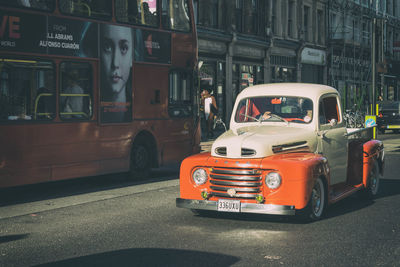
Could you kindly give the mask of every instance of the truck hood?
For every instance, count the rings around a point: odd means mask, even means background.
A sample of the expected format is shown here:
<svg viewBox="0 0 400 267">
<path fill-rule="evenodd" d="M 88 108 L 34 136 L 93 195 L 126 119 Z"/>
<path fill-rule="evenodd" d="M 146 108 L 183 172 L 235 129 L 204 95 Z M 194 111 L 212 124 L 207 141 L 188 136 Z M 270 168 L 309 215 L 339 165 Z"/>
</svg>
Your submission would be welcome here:
<svg viewBox="0 0 400 267">
<path fill-rule="evenodd" d="M 258 158 L 265 157 L 276 154 L 300 151 L 315 152 L 317 141 L 315 132 L 309 129 L 284 126 L 252 126 L 250 127 L 244 127 L 233 130 L 229 130 L 219 137 L 213 144 L 211 150 L 211 155 L 216 157 L 237 158 Z"/>
</svg>

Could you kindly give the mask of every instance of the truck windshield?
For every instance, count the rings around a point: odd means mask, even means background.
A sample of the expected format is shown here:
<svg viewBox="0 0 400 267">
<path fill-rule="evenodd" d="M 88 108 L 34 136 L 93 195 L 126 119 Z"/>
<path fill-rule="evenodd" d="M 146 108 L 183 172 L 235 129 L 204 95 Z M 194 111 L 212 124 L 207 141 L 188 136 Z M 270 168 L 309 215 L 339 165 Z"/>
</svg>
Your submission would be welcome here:
<svg viewBox="0 0 400 267">
<path fill-rule="evenodd" d="M 259 96 L 257 97 L 245 98 L 240 101 L 235 114 L 235 121 L 239 123 L 273 121 L 282 121 L 282 119 L 288 122 L 299 123 L 310 123 L 313 118 L 313 104 L 310 99 L 301 97 L 285 96 Z"/>
</svg>

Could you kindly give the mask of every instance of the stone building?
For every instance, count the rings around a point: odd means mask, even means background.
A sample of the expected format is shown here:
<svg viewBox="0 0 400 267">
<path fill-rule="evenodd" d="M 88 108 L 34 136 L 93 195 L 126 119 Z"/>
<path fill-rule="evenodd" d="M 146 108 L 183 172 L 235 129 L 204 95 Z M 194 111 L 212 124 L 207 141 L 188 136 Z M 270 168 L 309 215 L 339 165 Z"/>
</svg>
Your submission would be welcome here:
<svg viewBox="0 0 400 267">
<path fill-rule="evenodd" d="M 400 0 L 328 0 L 327 9 L 329 19 L 327 30 L 328 64 L 329 68 L 328 83 L 336 88 L 341 92 L 345 108 L 356 108 L 369 112 L 373 94 L 371 89 L 373 71 L 372 62 L 373 47 L 372 43 L 373 27 L 375 27 L 375 42 L 376 66 L 375 70 L 376 86 L 375 97 L 386 100 L 395 100 L 399 99 L 400 55 Z"/>
<path fill-rule="evenodd" d="M 196 23 L 198 27 L 199 53 L 199 74 L 201 87 L 207 87 L 214 92 L 220 111 L 220 115 L 228 122 L 234 101 L 238 93 L 249 85 L 274 82 L 298 82 L 327 83 L 326 28 L 326 0 L 194 0 Z"/>
</svg>

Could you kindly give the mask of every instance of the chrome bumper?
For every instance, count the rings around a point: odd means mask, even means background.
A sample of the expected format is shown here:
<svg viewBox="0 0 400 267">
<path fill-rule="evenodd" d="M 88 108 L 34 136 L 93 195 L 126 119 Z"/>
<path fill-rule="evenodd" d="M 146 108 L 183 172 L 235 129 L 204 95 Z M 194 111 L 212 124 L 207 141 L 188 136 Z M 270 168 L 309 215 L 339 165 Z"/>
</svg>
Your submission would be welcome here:
<svg viewBox="0 0 400 267">
<path fill-rule="evenodd" d="M 240 211 L 242 213 L 255 213 L 260 214 L 283 215 L 295 215 L 295 206 L 288 206 L 269 204 L 242 203 L 241 202 Z M 217 201 L 201 200 L 194 200 L 178 198 L 176 200 L 176 206 L 180 208 L 196 209 L 203 210 L 217 211 Z"/>
</svg>

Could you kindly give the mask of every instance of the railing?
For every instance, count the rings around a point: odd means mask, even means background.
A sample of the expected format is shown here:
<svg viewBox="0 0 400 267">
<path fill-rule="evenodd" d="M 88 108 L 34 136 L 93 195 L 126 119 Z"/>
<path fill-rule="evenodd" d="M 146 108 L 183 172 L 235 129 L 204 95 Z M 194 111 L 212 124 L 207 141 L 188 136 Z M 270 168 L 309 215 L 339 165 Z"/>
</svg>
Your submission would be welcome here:
<svg viewBox="0 0 400 267">
<path fill-rule="evenodd" d="M 61 92 L 60 97 L 87 97 L 88 99 L 88 104 L 89 102 L 87 109 L 89 110 L 89 114 L 83 111 L 76 111 L 60 112 L 60 115 L 65 116 L 73 116 L 77 117 L 90 118 L 92 113 L 91 104 L 91 98 L 89 94 L 78 94 L 62 93 Z M 55 112 L 38 112 L 38 104 L 42 97 L 51 97 L 54 95 L 51 93 L 42 93 L 37 96 L 35 100 L 34 113 L 34 117 L 35 121 L 39 116 L 45 116 L 49 118 Z"/>
<path fill-rule="evenodd" d="M 38 116 L 45 116 L 49 118 L 50 118 L 53 113 L 54 112 L 38 112 L 38 104 L 41 97 L 51 97 L 54 95 L 51 93 L 42 93 L 38 95 L 35 100 L 34 113 L 34 119 L 36 120 Z"/>
</svg>

